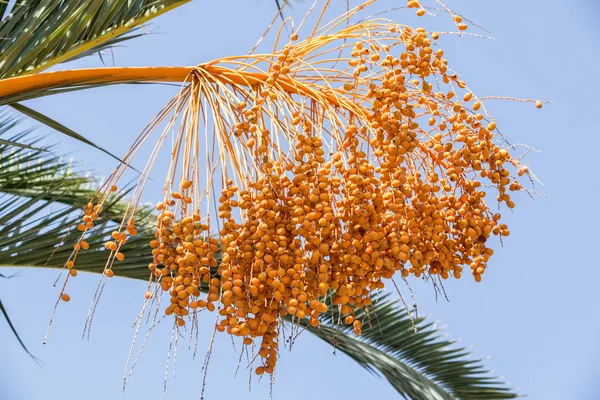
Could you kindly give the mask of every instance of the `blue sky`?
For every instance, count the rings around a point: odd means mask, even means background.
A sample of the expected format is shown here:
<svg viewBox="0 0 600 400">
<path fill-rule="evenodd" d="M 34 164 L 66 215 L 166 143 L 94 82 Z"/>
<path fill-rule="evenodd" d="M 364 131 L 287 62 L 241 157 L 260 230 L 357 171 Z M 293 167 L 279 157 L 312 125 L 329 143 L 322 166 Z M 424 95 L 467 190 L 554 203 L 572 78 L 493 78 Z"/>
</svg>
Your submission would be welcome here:
<svg viewBox="0 0 600 400">
<path fill-rule="evenodd" d="M 600 57 L 598 18 L 600 7 L 596 0 L 571 1 L 551 0 L 447 1 L 447 5 L 491 31 L 496 40 L 445 38 L 440 42 L 450 63 L 477 94 L 537 98 L 554 101 L 539 111 L 531 104 L 491 101 L 486 104 L 504 135 L 512 142 L 527 143 L 544 152 L 527 157 L 527 164 L 545 185 L 536 187 L 548 198 L 519 196 L 516 209 L 505 217 L 512 233 L 493 258 L 481 284 L 468 279 L 446 284 L 450 301 L 436 301 L 432 287 L 413 281 L 420 312 L 447 326 L 445 332 L 487 359 L 486 365 L 531 399 L 600 399 L 600 351 L 599 338 L 600 268 L 597 255 L 599 215 L 597 205 L 600 186 L 596 171 L 600 147 L 598 99 L 600 84 L 595 73 Z M 41 369 L 22 352 L 5 324 L 0 322 L 0 399 L 130 399 L 161 398 L 170 331 L 166 325 L 153 333 L 125 393 L 121 393 L 123 371 L 133 333 L 130 328 L 142 304 L 146 283 L 123 279 L 111 279 L 96 315 L 90 341 L 80 339 L 85 316 L 99 277 L 80 274 L 71 287 L 72 301 L 59 309 L 48 345 L 41 344 L 57 291 L 52 286 L 58 272 L 27 269 L 10 281 L 0 280 L 0 295 L 28 346 L 45 364 Z M 158 19 L 150 28 L 154 33 L 115 50 L 115 65 L 192 65 L 225 55 L 247 53 L 273 16 L 272 0 L 195 1 Z M 139 86 L 110 87 L 31 101 L 27 104 L 49 115 L 119 155 L 176 91 L 172 86 Z M 372 376 L 343 355 L 333 355 L 330 347 L 306 334 L 299 338 L 292 353 L 285 353 L 280 361 L 274 394 L 276 399 L 389 397 L 398 396 L 386 382 Z M 246 371 L 233 379 L 238 357 L 226 335 L 219 336 L 210 366 L 206 398 L 266 399 L 269 394 L 269 382 L 253 383 L 249 394 Z M 198 360 L 193 361 L 185 343 L 179 346 L 176 378 L 169 382 L 167 397 L 191 396 L 199 399 L 202 361 L 210 334 L 208 327 L 201 335 Z M 62 150 L 82 162 L 82 167 L 106 177 L 115 165 L 109 157 L 60 136 Z M 392 14 L 395 20 L 432 29 L 448 27 L 446 17 L 417 19 L 407 11 Z M 310 4 L 304 0 L 287 13 L 299 18 Z M 74 62 L 73 68 L 101 65 L 96 57 Z M 404 4 L 403 0 L 383 0 L 384 9 Z M 344 1 L 335 2 L 332 12 L 341 12 Z"/>
</svg>

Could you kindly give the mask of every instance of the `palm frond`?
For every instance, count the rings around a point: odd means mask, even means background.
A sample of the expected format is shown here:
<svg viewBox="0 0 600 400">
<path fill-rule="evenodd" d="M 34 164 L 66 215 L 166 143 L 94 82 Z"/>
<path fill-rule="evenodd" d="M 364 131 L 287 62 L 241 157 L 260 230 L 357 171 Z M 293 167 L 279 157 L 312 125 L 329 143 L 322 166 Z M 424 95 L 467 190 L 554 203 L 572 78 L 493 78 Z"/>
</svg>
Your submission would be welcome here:
<svg viewBox="0 0 600 400">
<path fill-rule="evenodd" d="M 60 63 L 103 50 L 119 42 L 138 36 L 131 31 L 160 15 L 190 1 L 190 0 L 70 0 L 61 1 L 50 0 L 21 0 L 14 3 L 11 9 L 7 2 L 0 2 L 0 55 L 0 79 L 16 75 L 34 73 Z"/>
<path fill-rule="evenodd" d="M 0 261 L 1 265 L 24 266 L 44 266 L 61 268 L 72 249 L 65 246 L 57 248 L 59 239 L 72 240 L 77 235 L 77 231 L 71 229 L 79 219 L 82 209 L 95 192 L 91 187 L 92 179 L 74 171 L 72 165 L 52 153 L 10 147 L 0 144 Z M 81 267 L 86 271 L 103 272 L 106 255 L 100 246 L 120 219 L 126 205 L 121 199 L 126 193 L 114 196 L 106 210 L 112 217 L 98 226 L 97 230 L 87 239 L 92 249 L 81 256 Z M 127 261 L 121 264 L 126 276 L 147 279 L 148 252 L 146 250 L 150 237 L 141 233 L 131 243 L 127 256 Z M 145 214 L 140 214 L 142 224 L 150 213 L 148 209 Z M 4 118 L 7 124 L 12 125 L 12 120 Z M 4 133 L 0 122 L 0 135 Z M 23 139 L 23 135 L 18 135 L 18 139 Z"/>
<path fill-rule="evenodd" d="M 384 377 L 406 398 L 417 400 L 438 399 L 505 399 L 518 397 L 504 383 L 490 376 L 481 359 L 474 359 L 467 350 L 455 347 L 453 341 L 444 340 L 433 324 L 421 318 L 412 318 L 399 301 L 391 299 L 388 294 L 379 295 L 379 300 L 366 313 L 362 310 L 356 313 L 355 318 L 363 322 L 362 334 L 359 338 L 353 335 L 351 326 L 339 327 L 343 320 L 336 307 L 327 299 L 332 312 L 325 315 L 321 325 L 317 329 L 304 322 L 309 331 L 348 355 L 372 373 Z"/>
<path fill-rule="evenodd" d="M 117 161 L 121 161 L 121 159 L 107 150 L 99 146 L 85 137 L 60 123 L 57 121 L 39 112 L 19 103 L 12 103 L 10 107 L 31 118 L 65 135 L 97 149 L 108 155 Z"/>
<path fill-rule="evenodd" d="M 358 313 L 355 317 L 364 320 L 362 337 L 356 337 L 349 328 L 339 326 L 340 315 L 330 303 L 332 313 L 326 316 L 319 328 L 312 328 L 306 320 L 301 322 L 307 330 L 346 354 L 368 370 L 387 379 L 403 397 L 415 399 L 503 399 L 517 396 L 496 378 L 491 377 L 480 359 L 475 359 L 464 349 L 453 347 L 453 343 L 441 338 L 439 332 L 421 318 L 414 321 L 418 330 L 415 334 L 407 312 L 396 301 L 382 295 L 380 299 L 369 311 L 369 315 Z M 52 153 L 0 146 L 0 254 L 0 265 L 62 268 L 72 249 L 65 247 L 56 248 L 58 238 L 79 234 L 69 230 L 79 219 L 79 212 L 93 193 L 90 187 L 92 179 L 81 175 L 71 165 Z M 147 280 L 148 276 L 147 264 L 153 261 L 147 244 L 153 237 L 153 221 L 151 211 L 147 209 L 137 224 L 139 233 L 128 242 L 125 260 L 113 267 L 118 276 Z M 101 273 L 105 268 L 106 255 L 102 245 L 118 222 L 117 216 L 122 214 L 124 205 L 120 195 L 113 198 L 106 208 L 113 216 L 98 226 L 86 237 L 91 249 L 81 254 L 77 261 L 77 270 Z M 0 135 L 4 131 L 0 121 Z M 18 139 L 22 141 L 25 135 L 19 135 Z"/>
</svg>

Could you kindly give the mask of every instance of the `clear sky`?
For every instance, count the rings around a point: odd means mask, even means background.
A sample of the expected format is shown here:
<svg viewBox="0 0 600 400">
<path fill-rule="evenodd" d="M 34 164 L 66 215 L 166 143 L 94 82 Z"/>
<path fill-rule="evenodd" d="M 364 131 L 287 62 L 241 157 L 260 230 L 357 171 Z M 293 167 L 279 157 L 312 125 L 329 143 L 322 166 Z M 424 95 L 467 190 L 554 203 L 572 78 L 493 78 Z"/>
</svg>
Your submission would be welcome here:
<svg viewBox="0 0 600 400">
<path fill-rule="evenodd" d="M 420 310 L 447 327 L 446 332 L 482 357 L 492 356 L 485 364 L 530 399 L 600 399 L 599 291 L 600 267 L 598 260 L 598 199 L 600 184 L 597 174 L 600 146 L 600 113 L 597 105 L 600 85 L 596 72 L 600 58 L 600 4 L 595 0 L 534 0 L 468 1 L 448 0 L 447 5 L 491 31 L 496 40 L 445 38 L 440 42 L 451 65 L 477 94 L 537 98 L 554 101 L 539 111 L 531 104 L 491 101 L 487 104 L 501 131 L 512 142 L 527 143 L 544 152 L 530 155 L 526 162 L 545 185 L 535 187 L 548 198 L 519 196 L 516 209 L 506 217 L 512 234 L 497 251 L 481 283 L 466 278 L 446 285 L 450 301 L 436 301 L 431 286 L 413 282 Z M 140 309 L 146 284 L 140 281 L 113 278 L 108 285 L 95 318 L 90 341 L 80 339 L 85 316 L 99 277 L 82 274 L 71 284 L 72 301 L 59 309 L 48 345 L 41 344 L 57 291 L 52 287 L 57 271 L 2 269 L 3 273 L 19 272 L 18 278 L 0 281 L 0 294 L 26 344 L 45 364 L 40 368 L 23 353 L 4 322 L 0 322 L 0 399 L 20 400 L 51 399 L 161 399 L 170 331 L 166 325 L 154 331 L 125 393 L 121 394 L 123 370 L 133 335 L 130 327 Z M 245 54 L 261 34 L 274 13 L 273 0 L 195 1 L 161 17 L 150 27 L 153 34 L 131 42 L 114 51 L 115 65 L 193 65 L 224 55 Z M 123 154 L 133 139 L 177 90 L 170 86 L 116 86 L 37 100 L 27 103 L 118 154 Z M 274 399 L 397 397 L 394 390 L 384 381 L 370 375 L 344 355 L 332 355 L 332 348 L 305 333 L 296 343 L 293 353 L 285 353 L 278 366 Z M 226 335 L 219 335 L 210 365 L 206 399 L 224 398 L 265 399 L 269 394 L 269 382 L 254 383 L 248 393 L 248 374 L 243 368 L 234 380 L 238 357 Z M 177 377 L 169 382 L 167 398 L 199 398 L 202 362 L 210 334 L 211 319 L 205 319 L 197 359 L 193 361 L 185 343 L 180 343 L 177 359 Z M 85 168 L 106 177 L 115 165 L 111 159 L 76 142 L 61 138 L 61 152 L 67 152 Z M 406 11 L 392 15 L 399 21 L 430 28 L 447 27 L 447 17 L 418 19 Z M 304 0 L 287 13 L 299 18 L 310 4 Z M 101 62 L 95 57 L 73 63 L 73 67 L 98 66 Z M 382 0 L 387 8 L 405 4 L 404 0 Z M 333 11 L 342 12 L 345 1 L 334 0 Z"/>
</svg>

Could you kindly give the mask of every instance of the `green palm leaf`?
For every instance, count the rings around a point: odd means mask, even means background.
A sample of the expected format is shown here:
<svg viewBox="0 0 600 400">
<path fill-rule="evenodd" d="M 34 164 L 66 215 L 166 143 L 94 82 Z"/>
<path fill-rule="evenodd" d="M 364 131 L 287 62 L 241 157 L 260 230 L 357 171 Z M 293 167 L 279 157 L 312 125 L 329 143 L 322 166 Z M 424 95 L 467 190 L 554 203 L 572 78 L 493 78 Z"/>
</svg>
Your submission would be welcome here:
<svg viewBox="0 0 600 400">
<path fill-rule="evenodd" d="M 117 43 L 139 36 L 131 32 L 154 18 L 192 0 L 19 0 L 10 8 L 7 2 L 0 2 L 0 62 L 0 79 L 18 75 L 34 73 L 58 64 L 100 51 Z"/>
<path fill-rule="evenodd" d="M 334 313 L 326 316 L 319 328 L 310 327 L 306 321 L 300 322 L 312 333 L 348 355 L 372 373 L 385 377 L 404 398 L 420 399 L 498 399 L 515 398 L 516 394 L 495 378 L 491 377 L 480 359 L 473 358 L 466 350 L 454 347 L 452 342 L 441 339 L 438 330 L 421 318 L 414 321 L 418 331 L 414 332 L 413 323 L 399 302 L 382 295 L 370 311 L 371 321 L 363 323 L 363 336 L 357 338 L 348 327 L 338 327 L 339 316 L 332 305 Z M 71 250 L 66 246 L 56 249 L 57 238 L 69 236 L 69 227 L 78 222 L 78 213 L 93 193 L 91 186 L 93 180 L 80 174 L 70 165 L 51 153 L 0 145 L 0 228 L 0 264 L 27 267 L 48 267 L 61 268 Z M 152 212 L 146 209 L 136 220 L 139 234 L 127 243 L 125 261 L 114 267 L 119 276 L 148 280 L 147 264 L 152 261 L 147 244 L 153 236 Z M 102 250 L 102 243 L 107 239 L 124 207 L 121 195 L 112 199 L 105 212 L 110 215 L 89 237 L 90 249 L 79 256 L 77 266 L 80 271 L 103 272 L 107 254 Z M 359 313 L 356 317 L 369 321 L 366 316 Z M 0 135 L 4 131 L 0 120 Z M 22 141 L 24 134 L 17 138 Z"/>
<path fill-rule="evenodd" d="M 356 313 L 355 318 L 363 321 L 362 334 L 359 339 L 353 335 L 351 326 L 338 327 L 337 321 L 344 321 L 335 307 L 329 307 L 333 312 L 323 316 L 322 324 L 318 329 L 306 324 L 308 330 L 347 354 L 369 371 L 383 376 L 402 394 L 411 399 L 504 399 L 517 397 L 512 391 L 506 388 L 505 384 L 490 376 L 479 359 L 469 360 L 471 354 L 464 349 L 454 347 L 454 342 L 442 339 L 439 331 L 422 317 L 414 318 L 396 300 L 392 300 L 388 294 L 379 296 L 377 303 L 366 313 L 362 310 Z"/>
<path fill-rule="evenodd" d="M 14 103 L 9 105 L 21 113 L 30 117 L 35 120 L 44 124 L 65 135 L 97 149 L 110 156 L 117 161 L 121 161 L 121 159 L 110 152 L 101 147 L 74 131 L 55 120 L 45 115 L 19 103 Z M 34 149 L 36 148 L 14 142 L 4 144 L 12 144 L 17 146 Z M 134 170 L 139 173 L 139 171 L 132 167 L 129 167 Z"/>
<path fill-rule="evenodd" d="M 81 209 L 94 194 L 90 178 L 74 173 L 70 164 L 55 156 L 45 157 L 43 151 L 28 151 L 0 145 L 0 259 L 3 265 L 26 266 L 37 266 L 62 267 L 71 250 L 68 246 L 56 248 L 58 238 L 63 238 L 67 242 L 73 241 L 78 232 L 71 229 L 78 220 Z M 102 272 L 106 255 L 101 246 L 124 211 L 125 204 L 121 200 L 122 194 L 111 199 L 106 208 L 107 217 L 90 236 L 88 241 L 94 250 L 87 251 L 81 257 L 82 269 L 87 271 Z M 141 278 L 148 274 L 140 266 L 140 259 L 146 252 L 147 244 L 150 239 L 142 233 L 132 241 L 127 253 L 128 260 L 121 264 L 124 270 L 134 269 L 127 276 Z M 137 220 L 148 223 L 149 211 L 141 210 Z"/>
</svg>

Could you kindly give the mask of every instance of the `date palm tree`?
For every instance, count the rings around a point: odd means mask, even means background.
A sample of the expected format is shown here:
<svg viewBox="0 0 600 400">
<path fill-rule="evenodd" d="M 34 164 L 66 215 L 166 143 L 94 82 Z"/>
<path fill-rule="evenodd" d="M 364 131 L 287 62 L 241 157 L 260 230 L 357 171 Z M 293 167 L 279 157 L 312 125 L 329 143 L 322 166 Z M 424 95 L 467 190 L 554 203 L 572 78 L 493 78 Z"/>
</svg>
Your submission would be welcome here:
<svg viewBox="0 0 600 400">
<path fill-rule="evenodd" d="M 15 117 L 20 113 L 62 133 L 108 153 L 94 144 L 92 138 L 87 138 L 21 103 L 29 99 L 111 84 L 175 79 L 172 72 L 159 69 L 135 71 L 130 76 L 109 68 L 59 73 L 50 77 L 42 74 L 44 70 L 62 63 L 90 55 L 141 35 L 139 28 L 149 21 L 191 0 L 21 0 L 14 3 L 0 0 L 0 105 L 6 109 L 0 116 L 0 266 L 62 268 L 71 251 L 65 248 L 55 249 L 56 237 L 75 237 L 68 229 L 77 222 L 77 214 L 93 195 L 97 179 L 82 174 L 77 165 L 65 162 L 57 153 L 58 146 L 40 147 L 37 136 L 19 126 L 22 117 Z M 377 324 L 363 327 L 361 336 L 356 336 L 351 328 L 337 327 L 337 313 L 329 314 L 317 328 L 305 321 L 299 321 L 310 332 L 348 355 L 371 373 L 384 377 L 406 399 L 500 399 L 517 397 L 503 382 L 489 375 L 480 359 L 473 358 L 469 352 L 442 338 L 431 322 L 421 318 L 411 319 L 406 309 L 396 299 L 383 295 L 369 312 L 377 316 Z M 111 197 L 104 210 L 104 218 L 87 240 L 91 250 L 79 259 L 77 269 L 82 272 L 103 273 L 105 264 L 105 253 L 99 249 L 113 230 L 126 206 L 127 190 Z M 149 264 L 153 259 L 146 250 L 148 242 L 154 237 L 154 210 L 142 209 L 136 214 L 137 234 L 128 244 L 127 258 L 119 267 L 119 276 L 147 281 Z M 0 301 L 0 310 L 20 343 L 17 328 L 13 326 L 5 309 Z"/>
</svg>

